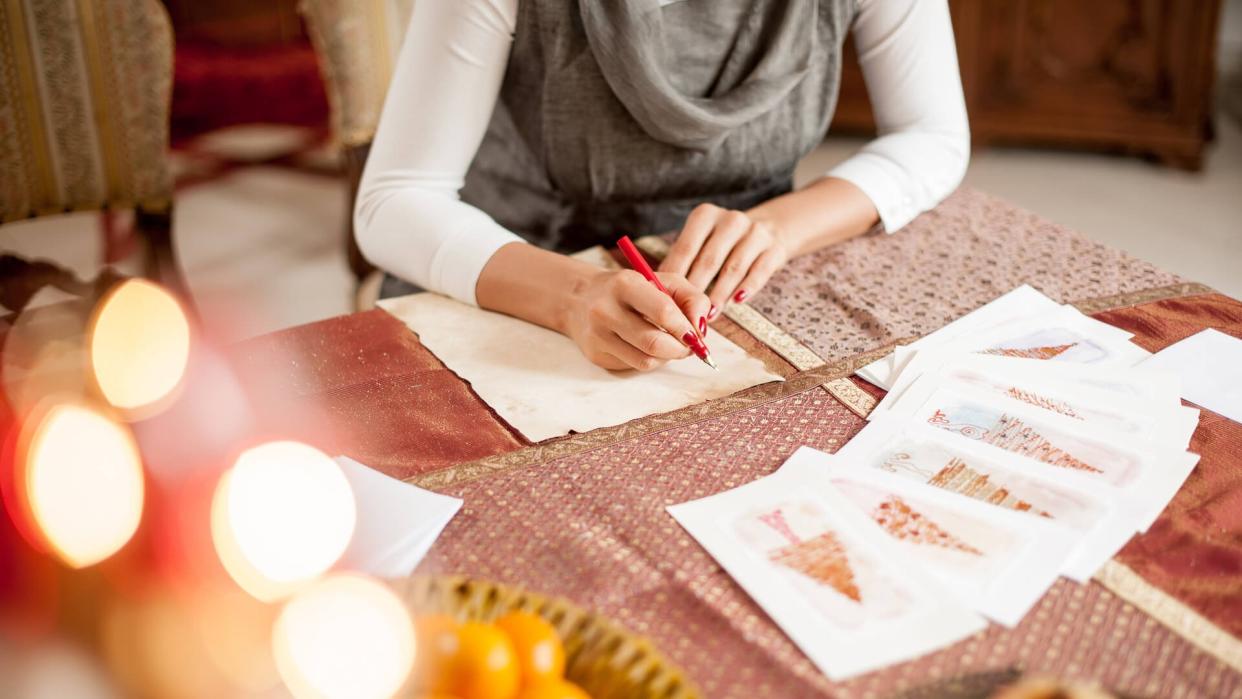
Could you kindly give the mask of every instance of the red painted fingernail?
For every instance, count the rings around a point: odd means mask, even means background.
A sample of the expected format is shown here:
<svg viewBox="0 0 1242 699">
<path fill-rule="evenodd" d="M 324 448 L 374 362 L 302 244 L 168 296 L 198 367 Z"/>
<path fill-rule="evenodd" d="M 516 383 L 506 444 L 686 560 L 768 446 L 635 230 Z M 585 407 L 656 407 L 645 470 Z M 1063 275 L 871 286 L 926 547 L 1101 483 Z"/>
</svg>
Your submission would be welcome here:
<svg viewBox="0 0 1242 699">
<path fill-rule="evenodd" d="M 733 299 L 735 303 L 741 303 L 746 300 L 748 296 L 748 292 L 744 289 L 740 289 L 734 294 Z"/>
<path fill-rule="evenodd" d="M 719 310 L 716 305 L 712 304 L 706 317 L 710 320 L 714 320 L 719 313 Z"/>
<path fill-rule="evenodd" d="M 705 337 L 707 330 L 707 316 L 701 316 L 698 325 L 699 333 L 701 337 Z"/>
</svg>

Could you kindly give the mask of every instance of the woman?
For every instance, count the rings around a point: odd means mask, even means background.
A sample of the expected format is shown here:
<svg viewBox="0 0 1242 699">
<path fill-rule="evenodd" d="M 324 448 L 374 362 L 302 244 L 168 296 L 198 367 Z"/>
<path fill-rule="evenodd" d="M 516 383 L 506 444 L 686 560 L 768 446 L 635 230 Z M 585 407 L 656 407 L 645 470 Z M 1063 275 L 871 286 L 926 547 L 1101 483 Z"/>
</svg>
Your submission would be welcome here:
<svg viewBox="0 0 1242 699">
<path fill-rule="evenodd" d="M 417 0 L 359 192 L 355 216 L 359 246 L 368 259 L 389 273 L 385 295 L 401 280 L 545 326 L 571 337 L 592 362 L 609 369 L 650 369 L 691 354 L 680 338 L 693 331 L 703 336 L 724 305 L 752 298 L 789 259 L 880 228 L 892 233 L 957 187 L 968 163 L 969 134 L 946 0 Z M 852 32 L 881 135 L 851 158 L 800 190 L 792 191 L 793 168 L 825 135 L 836 101 L 845 33 Z M 659 270 L 672 300 L 631 271 L 603 271 L 563 254 L 619 238 L 672 231 L 681 232 Z"/>
</svg>

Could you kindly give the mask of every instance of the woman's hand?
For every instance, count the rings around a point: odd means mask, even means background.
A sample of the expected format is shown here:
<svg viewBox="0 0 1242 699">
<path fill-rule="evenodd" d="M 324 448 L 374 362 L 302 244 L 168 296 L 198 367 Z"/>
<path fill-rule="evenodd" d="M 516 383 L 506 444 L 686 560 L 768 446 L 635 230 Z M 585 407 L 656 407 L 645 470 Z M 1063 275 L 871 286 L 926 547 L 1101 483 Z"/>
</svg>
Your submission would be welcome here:
<svg viewBox="0 0 1242 699">
<path fill-rule="evenodd" d="M 705 203 L 695 208 L 688 217 L 679 236 L 659 268 L 663 272 L 685 276 L 693 289 L 706 290 L 715 278 L 710 294 L 709 320 L 713 320 L 730 300 L 740 303 L 754 296 L 787 261 L 790 255 L 786 246 L 780 239 L 774 226 L 745 212 L 727 209 Z"/>
<path fill-rule="evenodd" d="M 710 305 L 708 298 L 680 275 L 661 273 L 659 277 L 672 296 L 666 295 L 634 270 L 598 271 L 576 285 L 565 313 L 563 332 L 575 341 L 592 362 L 606 369 L 648 371 L 664 365 L 667 361 L 689 357 L 691 352 L 687 344 L 706 334 L 707 315 Z M 693 325 L 687 318 L 697 319 Z"/>
</svg>

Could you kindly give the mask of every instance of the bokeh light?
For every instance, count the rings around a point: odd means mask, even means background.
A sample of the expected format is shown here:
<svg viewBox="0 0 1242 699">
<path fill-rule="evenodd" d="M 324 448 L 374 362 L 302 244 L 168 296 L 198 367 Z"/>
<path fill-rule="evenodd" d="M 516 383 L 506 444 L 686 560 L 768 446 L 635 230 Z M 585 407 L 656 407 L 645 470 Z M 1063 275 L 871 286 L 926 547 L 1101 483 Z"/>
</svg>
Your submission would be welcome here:
<svg viewBox="0 0 1242 699">
<path fill-rule="evenodd" d="M 102 393 L 113 406 L 130 411 L 150 405 L 168 396 L 180 381 L 188 362 L 190 342 L 189 324 L 182 308 L 173 296 L 153 282 L 132 278 L 123 283 L 107 296 L 96 314 L 90 338 L 90 356 L 96 381 Z"/>
<path fill-rule="evenodd" d="M 273 631 L 273 650 L 280 675 L 294 696 L 304 699 L 365 699 L 390 697 L 400 689 L 410 672 L 415 652 L 415 638 L 410 617 L 404 606 L 388 587 L 364 577 L 345 573 L 327 578 L 299 593 L 288 602 L 278 618 Z"/>
<path fill-rule="evenodd" d="M 51 406 L 32 434 L 25 460 L 25 494 L 35 525 L 50 547 L 69 565 L 78 568 L 88 566 L 108 558 L 130 540 L 141 521 L 144 499 L 144 481 L 138 449 L 127 429 L 89 408 L 71 402 Z"/>
<path fill-rule="evenodd" d="M 327 570 L 344 552 L 352 536 L 357 517 L 351 485 L 335 462 L 318 450 L 297 442 L 279 440 L 246 450 L 218 483 L 212 506 L 212 537 L 218 554 L 227 571 L 242 588 L 265 602 L 283 597 Z"/>
</svg>

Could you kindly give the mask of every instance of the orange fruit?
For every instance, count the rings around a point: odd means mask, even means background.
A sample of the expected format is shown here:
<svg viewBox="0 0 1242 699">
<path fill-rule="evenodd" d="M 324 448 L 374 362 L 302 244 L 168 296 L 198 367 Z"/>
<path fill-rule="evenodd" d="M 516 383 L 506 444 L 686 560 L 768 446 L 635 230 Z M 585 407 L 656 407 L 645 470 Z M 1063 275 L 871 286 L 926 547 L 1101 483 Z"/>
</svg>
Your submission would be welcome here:
<svg viewBox="0 0 1242 699">
<path fill-rule="evenodd" d="M 467 622 L 458 629 L 457 637 L 459 642 L 456 676 L 453 691 L 465 699 L 513 699 L 517 692 L 520 682 L 518 661 L 514 647 L 508 636 L 495 626 L 476 622 Z"/>
<path fill-rule="evenodd" d="M 414 687 L 433 694 L 450 692 L 455 689 L 460 654 L 459 623 L 448 615 L 429 615 L 420 617 L 415 620 L 416 641 L 415 650 Z"/>
<path fill-rule="evenodd" d="M 518 695 L 517 699 L 592 699 L 585 691 L 576 685 L 563 679 L 552 679 L 529 686 Z"/>
<path fill-rule="evenodd" d="M 508 635 L 515 648 L 523 685 L 535 684 L 548 679 L 558 679 L 563 676 L 566 662 L 564 649 L 561 639 L 551 624 L 537 615 L 528 612 L 516 611 L 505 615 L 495 621 L 495 625 Z"/>
</svg>

